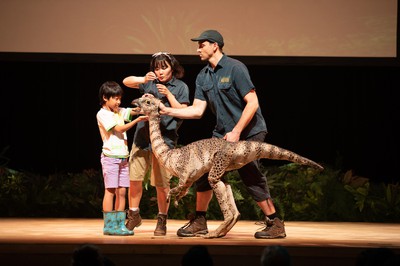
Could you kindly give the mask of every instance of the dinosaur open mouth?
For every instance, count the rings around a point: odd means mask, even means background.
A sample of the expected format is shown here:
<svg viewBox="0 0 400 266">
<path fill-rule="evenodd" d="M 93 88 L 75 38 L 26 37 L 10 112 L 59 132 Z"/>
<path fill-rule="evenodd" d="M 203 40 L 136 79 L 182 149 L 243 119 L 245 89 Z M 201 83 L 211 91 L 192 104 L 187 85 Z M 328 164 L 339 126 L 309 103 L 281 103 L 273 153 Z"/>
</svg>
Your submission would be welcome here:
<svg viewBox="0 0 400 266">
<path fill-rule="evenodd" d="M 140 112 L 141 110 L 140 104 L 139 103 L 139 99 L 136 99 L 134 100 L 130 103 L 134 106 L 133 110 L 136 112 Z"/>
<path fill-rule="evenodd" d="M 138 99 L 136 99 L 132 101 L 131 104 L 135 107 L 140 108 L 138 103 Z"/>
</svg>

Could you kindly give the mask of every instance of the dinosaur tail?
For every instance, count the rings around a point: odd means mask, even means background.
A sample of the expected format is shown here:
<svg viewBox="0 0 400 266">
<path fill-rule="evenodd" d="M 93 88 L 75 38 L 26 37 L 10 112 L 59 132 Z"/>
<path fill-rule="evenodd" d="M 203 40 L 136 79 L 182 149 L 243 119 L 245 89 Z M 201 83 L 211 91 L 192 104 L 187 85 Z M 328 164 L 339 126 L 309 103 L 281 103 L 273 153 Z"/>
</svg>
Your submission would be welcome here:
<svg viewBox="0 0 400 266">
<path fill-rule="evenodd" d="M 321 165 L 311 160 L 293 152 L 279 147 L 277 146 L 266 143 L 263 143 L 263 147 L 261 151 L 261 155 L 260 158 L 263 158 L 277 160 L 284 160 L 289 161 L 300 164 L 310 166 L 317 169 L 322 170 L 324 169 Z"/>
</svg>

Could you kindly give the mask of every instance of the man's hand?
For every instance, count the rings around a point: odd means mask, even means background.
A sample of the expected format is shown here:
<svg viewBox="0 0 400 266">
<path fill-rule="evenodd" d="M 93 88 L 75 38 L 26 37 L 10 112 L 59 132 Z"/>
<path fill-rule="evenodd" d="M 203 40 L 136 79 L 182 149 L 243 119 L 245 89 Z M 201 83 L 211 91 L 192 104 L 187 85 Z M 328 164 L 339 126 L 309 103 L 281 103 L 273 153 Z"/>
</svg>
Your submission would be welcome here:
<svg viewBox="0 0 400 266">
<path fill-rule="evenodd" d="M 224 139 L 229 142 L 236 142 L 240 140 L 240 133 L 232 131 L 230 132 L 229 132 L 225 135 L 223 139 Z"/>
<path fill-rule="evenodd" d="M 167 114 L 166 109 L 167 107 L 161 102 L 160 101 L 159 108 L 159 112 L 162 116 L 163 115 Z"/>
</svg>

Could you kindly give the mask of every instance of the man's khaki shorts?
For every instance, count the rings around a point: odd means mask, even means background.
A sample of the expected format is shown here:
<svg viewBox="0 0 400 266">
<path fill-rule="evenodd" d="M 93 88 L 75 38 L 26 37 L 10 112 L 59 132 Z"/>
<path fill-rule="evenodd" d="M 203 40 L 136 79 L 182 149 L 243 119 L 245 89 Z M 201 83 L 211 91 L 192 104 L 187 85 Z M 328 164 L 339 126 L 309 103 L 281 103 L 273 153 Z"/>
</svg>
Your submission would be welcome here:
<svg viewBox="0 0 400 266">
<path fill-rule="evenodd" d="M 130 181 L 144 181 L 144 180 L 149 169 L 151 169 L 150 178 L 150 184 L 153 186 L 167 188 L 165 187 L 170 187 L 170 179 L 172 178 L 172 174 L 168 172 L 165 168 L 161 166 L 156 158 L 152 152 L 148 150 L 142 150 L 133 143 L 130 154 L 129 163 L 129 171 Z"/>
</svg>

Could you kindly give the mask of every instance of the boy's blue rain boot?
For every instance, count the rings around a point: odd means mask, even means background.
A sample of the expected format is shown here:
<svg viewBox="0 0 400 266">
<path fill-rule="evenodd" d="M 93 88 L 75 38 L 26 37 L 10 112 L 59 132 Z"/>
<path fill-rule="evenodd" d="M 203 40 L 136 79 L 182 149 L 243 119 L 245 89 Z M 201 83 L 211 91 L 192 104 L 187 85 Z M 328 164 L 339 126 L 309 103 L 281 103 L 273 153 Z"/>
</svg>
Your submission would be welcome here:
<svg viewBox="0 0 400 266">
<path fill-rule="evenodd" d="M 103 232 L 104 235 L 115 235 L 117 234 L 116 217 L 116 212 L 112 211 L 110 212 L 103 212 L 104 225 Z"/>
<path fill-rule="evenodd" d="M 134 231 L 133 230 L 129 230 L 125 225 L 126 217 L 126 212 L 124 211 L 116 211 L 116 230 L 118 233 L 118 235 L 134 235 Z"/>
</svg>

